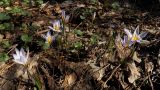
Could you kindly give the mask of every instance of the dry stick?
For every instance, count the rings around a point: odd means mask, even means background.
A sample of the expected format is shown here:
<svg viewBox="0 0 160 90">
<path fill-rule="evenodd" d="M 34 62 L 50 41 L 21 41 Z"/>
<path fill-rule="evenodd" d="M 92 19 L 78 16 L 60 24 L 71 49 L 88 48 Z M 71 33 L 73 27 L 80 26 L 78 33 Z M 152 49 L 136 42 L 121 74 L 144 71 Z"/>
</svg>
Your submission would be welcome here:
<svg viewBox="0 0 160 90">
<path fill-rule="evenodd" d="M 150 74 L 148 72 L 148 78 L 151 85 L 152 90 L 154 90 L 153 84 L 150 77 Z"/>
<path fill-rule="evenodd" d="M 50 30 L 42 30 L 44 31 L 40 31 L 36 33 L 38 35 L 48 31 Z"/>
<path fill-rule="evenodd" d="M 108 79 L 104 82 L 103 87 L 105 87 L 105 85 L 112 77 L 117 70 L 121 65 L 120 63 L 112 72 Z"/>
<path fill-rule="evenodd" d="M 6 53 L 8 54 L 18 46 L 18 44 L 14 44 L 16 45 L 13 45 L 9 48 L 12 48 Z"/>
<path fill-rule="evenodd" d="M 78 28 L 82 23 L 82 22 L 74 28 L 74 30 Z"/>
</svg>

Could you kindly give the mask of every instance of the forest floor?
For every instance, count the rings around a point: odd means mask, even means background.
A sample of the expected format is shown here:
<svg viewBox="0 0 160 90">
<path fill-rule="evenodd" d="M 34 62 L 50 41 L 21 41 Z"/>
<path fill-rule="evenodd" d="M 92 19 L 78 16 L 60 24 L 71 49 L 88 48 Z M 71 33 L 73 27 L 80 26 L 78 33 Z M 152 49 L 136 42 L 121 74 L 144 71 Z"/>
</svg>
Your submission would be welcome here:
<svg viewBox="0 0 160 90">
<path fill-rule="evenodd" d="M 160 84 L 160 17 L 156 11 L 151 12 L 133 7 L 127 3 L 122 3 L 114 2 L 107 4 L 103 4 L 99 2 L 93 2 L 67 1 L 54 3 L 46 2 L 38 6 L 34 5 L 34 3 L 27 6 L 24 3 L 18 2 L 12 2 L 11 6 L 4 6 L 0 7 L 0 82 L 0 90 L 64 90 L 128 90 L 136 89 L 141 90 L 155 90 L 159 88 Z M 140 33 L 145 32 L 148 34 L 143 39 L 141 43 L 135 42 L 131 45 L 124 45 L 121 39 L 126 35 L 125 29 L 129 30 L 133 33 L 135 29 L 139 29 Z M 14 62 L 13 54 L 15 53 L 15 48 L 19 49 L 23 47 L 25 51 L 29 50 L 29 56 L 27 64 L 24 65 Z M 61 28 L 60 32 L 57 32 L 49 28 L 54 20 L 60 20 Z M 48 46 L 43 36 L 49 31 L 54 38 Z M 66 16 L 61 15 L 64 10 L 66 15 Z M 69 19 L 63 19 L 69 16 Z"/>
</svg>

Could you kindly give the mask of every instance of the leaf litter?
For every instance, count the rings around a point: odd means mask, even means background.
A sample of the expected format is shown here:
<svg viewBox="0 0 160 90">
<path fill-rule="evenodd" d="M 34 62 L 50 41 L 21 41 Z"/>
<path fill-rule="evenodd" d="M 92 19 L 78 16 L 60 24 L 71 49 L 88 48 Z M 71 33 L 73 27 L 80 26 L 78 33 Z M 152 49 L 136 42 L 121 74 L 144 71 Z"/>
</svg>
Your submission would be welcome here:
<svg viewBox="0 0 160 90">
<path fill-rule="evenodd" d="M 39 7 L 32 2 L 32 7 L 27 6 L 23 3 L 13 3 L 11 7 L 0 7 L 0 12 L 8 12 L 7 8 L 11 8 L 9 13 L 8 15 L 12 15 L 7 20 L 3 20 L 0 23 L 0 53 L 5 54 L 10 58 L 4 62 L 0 61 L 0 89 L 9 90 L 15 90 L 19 89 L 24 90 L 32 89 L 45 90 L 57 90 L 61 89 L 68 90 L 98 90 L 113 89 L 117 90 L 146 89 L 158 89 L 160 78 L 159 79 L 160 52 L 159 48 L 160 42 L 159 34 L 160 35 L 160 16 L 154 16 L 153 12 L 139 10 L 131 5 L 124 7 L 126 3 L 116 2 L 109 2 L 103 1 L 92 2 L 89 0 L 86 1 L 64 1 L 63 3 L 59 2 L 54 3 L 49 1 L 45 2 Z M 29 49 L 30 62 L 26 65 L 22 65 L 14 62 L 13 56 L 15 48 L 21 49 L 21 47 Z M 134 32 L 136 26 L 139 26 L 139 32 L 147 32 L 147 35 L 143 39 L 143 43 L 131 42 L 130 38 L 126 38 L 124 30 L 126 28 Z M 60 33 L 48 28 L 53 20 L 59 20 L 62 25 Z M 55 35 L 54 40 L 46 39 L 50 43 L 47 48 L 45 41 L 40 35 L 45 35 L 48 31 L 50 36 Z M 65 15 L 70 15 L 69 20 L 65 21 L 65 16 L 60 16 L 64 9 L 65 11 Z M 4 23 L 12 23 L 13 27 L 8 30 Z M 10 44 L 8 47 L 4 47 L 4 41 L 8 40 Z M 32 37 L 31 41 L 24 37 L 22 41 L 21 37 L 26 34 L 28 37 Z M 22 12 L 10 11 L 12 9 L 18 10 Z M 23 9 L 19 9 L 17 6 L 23 7 Z M 133 38 L 137 40 L 137 36 Z M 16 6 L 17 7 L 12 8 L 12 6 Z M 0 57 L 5 59 L 5 57 Z"/>
</svg>

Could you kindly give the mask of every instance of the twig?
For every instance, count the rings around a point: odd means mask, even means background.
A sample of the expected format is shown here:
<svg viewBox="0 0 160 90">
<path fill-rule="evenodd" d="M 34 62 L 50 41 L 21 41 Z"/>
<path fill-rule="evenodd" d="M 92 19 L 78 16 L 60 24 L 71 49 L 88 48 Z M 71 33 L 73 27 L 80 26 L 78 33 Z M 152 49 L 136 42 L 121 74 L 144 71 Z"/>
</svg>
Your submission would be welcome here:
<svg viewBox="0 0 160 90">
<path fill-rule="evenodd" d="M 112 77 L 117 70 L 121 65 L 120 63 L 112 72 L 108 79 L 104 82 L 103 87 L 105 87 L 105 85 Z"/>
<path fill-rule="evenodd" d="M 49 30 L 42 30 L 44 31 L 40 31 L 36 33 L 37 35 L 47 32 Z"/>
<path fill-rule="evenodd" d="M 148 75 L 148 79 L 150 83 L 152 90 L 154 90 L 153 84 L 151 80 L 149 73 Z"/>
<path fill-rule="evenodd" d="M 17 44 L 14 45 L 10 47 L 11 49 L 6 53 L 8 54 L 19 45 Z"/>
</svg>

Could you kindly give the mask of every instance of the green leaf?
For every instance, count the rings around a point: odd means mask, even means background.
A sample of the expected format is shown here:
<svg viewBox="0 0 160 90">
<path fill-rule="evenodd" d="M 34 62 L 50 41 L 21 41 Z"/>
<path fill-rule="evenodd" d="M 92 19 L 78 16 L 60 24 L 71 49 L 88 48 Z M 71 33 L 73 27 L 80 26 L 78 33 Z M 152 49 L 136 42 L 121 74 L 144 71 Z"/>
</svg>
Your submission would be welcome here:
<svg viewBox="0 0 160 90">
<path fill-rule="evenodd" d="M 8 60 L 9 60 L 9 56 L 5 53 L 0 53 L 0 62 L 4 62 Z"/>
<path fill-rule="evenodd" d="M 9 41 L 7 40 L 6 40 L 1 43 L 3 44 L 2 47 L 5 48 L 9 48 L 11 45 Z"/>
<path fill-rule="evenodd" d="M 77 33 L 77 35 L 82 36 L 84 33 L 80 30 L 76 30 L 74 31 L 76 35 Z"/>
<path fill-rule="evenodd" d="M 113 2 L 115 3 L 111 3 L 113 4 L 111 5 L 114 10 L 116 10 L 120 8 L 120 6 L 118 2 Z"/>
<path fill-rule="evenodd" d="M 16 6 L 17 7 L 12 7 L 12 10 L 11 8 L 10 13 L 14 14 L 15 15 L 22 15 L 27 16 L 25 15 L 29 15 L 31 14 L 21 8 Z"/>
<path fill-rule="evenodd" d="M 85 18 L 85 17 L 81 15 L 80 16 L 80 17 L 83 21 Z"/>
<path fill-rule="evenodd" d="M 83 45 L 82 42 L 75 42 L 74 44 L 74 48 L 77 49 L 81 49 Z"/>
<path fill-rule="evenodd" d="M 11 18 L 8 14 L 4 13 L 0 13 L 0 19 L 1 21 L 5 20 L 9 20 Z"/>
<path fill-rule="evenodd" d="M 4 30 L 5 28 L 6 27 L 2 24 L 0 24 L 0 30 Z"/>
<path fill-rule="evenodd" d="M 27 42 L 31 42 L 32 40 L 32 36 L 27 36 L 29 35 L 25 34 L 21 36 L 21 40 L 27 43 Z"/>
<path fill-rule="evenodd" d="M 90 39 L 91 44 L 96 44 L 97 42 L 98 37 L 96 35 L 92 35 Z"/>
<path fill-rule="evenodd" d="M 41 47 L 45 50 L 50 48 L 50 45 L 48 43 L 44 43 L 43 47 Z"/>
<path fill-rule="evenodd" d="M 11 23 L 2 23 L 4 24 L 0 24 L 0 30 L 12 30 L 14 27 L 15 26 Z"/>
</svg>

